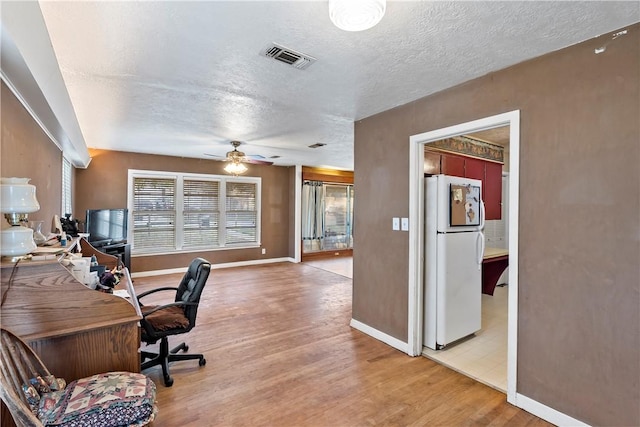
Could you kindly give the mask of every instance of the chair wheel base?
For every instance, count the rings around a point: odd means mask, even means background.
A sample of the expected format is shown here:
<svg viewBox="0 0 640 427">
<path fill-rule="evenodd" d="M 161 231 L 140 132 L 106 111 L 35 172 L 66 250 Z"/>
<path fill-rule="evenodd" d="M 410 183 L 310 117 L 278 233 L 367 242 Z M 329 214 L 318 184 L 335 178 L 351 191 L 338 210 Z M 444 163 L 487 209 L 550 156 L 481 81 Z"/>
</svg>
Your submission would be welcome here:
<svg viewBox="0 0 640 427">
<path fill-rule="evenodd" d="M 204 366 L 206 364 L 206 360 L 203 354 L 188 354 L 180 353 L 181 350 L 185 352 L 188 351 L 188 346 L 184 343 L 182 343 L 176 347 L 170 350 L 168 348 L 168 339 L 164 336 L 160 343 L 159 353 L 154 353 L 146 351 L 141 351 L 141 370 L 144 370 L 154 366 L 161 365 L 165 387 L 172 387 L 174 380 L 170 375 L 169 368 L 170 363 L 178 361 L 193 360 L 197 359 L 200 367 Z"/>
<path fill-rule="evenodd" d="M 171 387 L 173 384 L 174 380 L 169 376 L 170 377 L 164 377 L 164 383 L 166 387 Z"/>
</svg>

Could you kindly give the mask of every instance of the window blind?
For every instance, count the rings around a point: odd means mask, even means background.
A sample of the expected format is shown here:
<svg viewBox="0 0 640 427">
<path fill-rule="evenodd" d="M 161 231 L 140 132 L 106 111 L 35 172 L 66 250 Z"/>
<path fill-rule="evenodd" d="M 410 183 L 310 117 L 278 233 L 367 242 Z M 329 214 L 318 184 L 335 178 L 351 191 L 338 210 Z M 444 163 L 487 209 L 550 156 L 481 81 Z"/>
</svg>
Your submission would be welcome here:
<svg viewBox="0 0 640 427">
<path fill-rule="evenodd" d="M 137 170 L 129 170 L 129 183 L 128 206 L 131 217 L 129 237 L 133 246 L 133 254 L 146 254 L 181 251 L 197 251 L 209 249 L 221 249 L 228 246 L 237 247 L 254 247 L 260 244 L 260 197 L 261 179 L 257 177 L 232 177 L 221 175 L 216 175 Z"/>
<path fill-rule="evenodd" d="M 220 217 L 219 206 L 219 191 L 220 183 L 217 181 L 195 180 L 189 180 L 185 179 L 183 185 L 183 248 L 189 248 L 207 246 L 219 246 L 219 221 Z"/>
<path fill-rule="evenodd" d="M 133 180 L 133 242 L 136 250 L 153 249 L 175 249 L 176 193 L 176 180 L 171 178 L 136 177 Z"/>
<path fill-rule="evenodd" d="M 68 213 L 72 215 L 72 173 L 73 169 L 72 165 L 70 161 L 63 157 L 62 170 L 62 210 L 61 212 L 63 216 Z"/>
<path fill-rule="evenodd" d="M 227 182 L 226 187 L 226 197 L 225 210 L 226 214 L 225 235 L 225 240 L 227 244 L 244 243 L 252 243 L 257 242 L 257 186 L 255 183 L 239 182 Z"/>
</svg>

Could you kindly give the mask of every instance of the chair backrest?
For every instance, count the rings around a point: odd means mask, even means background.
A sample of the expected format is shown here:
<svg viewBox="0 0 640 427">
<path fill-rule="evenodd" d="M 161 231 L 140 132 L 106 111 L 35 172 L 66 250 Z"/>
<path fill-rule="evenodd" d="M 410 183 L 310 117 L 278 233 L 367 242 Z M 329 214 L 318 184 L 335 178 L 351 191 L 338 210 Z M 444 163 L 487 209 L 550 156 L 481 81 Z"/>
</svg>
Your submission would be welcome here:
<svg viewBox="0 0 640 427">
<path fill-rule="evenodd" d="M 195 258 L 190 264 L 178 287 L 176 294 L 175 301 L 199 303 L 200 298 L 210 272 L 211 264 L 206 260 L 202 258 Z M 189 321 L 191 328 L 195 326 L 198 305 L 185 307 L 185 315 Z"/>
<path fill-rule="evenodd" d="M 43 363 L 27 344 L 8 330 L 2 328 L 0 331 L 1 335 L 0 358 L 0 396 L 13 416 L 14 420 L 18 426 L 42 426 L 41 422 L 30 409 L 25 394 L 22 389 L 22 384 L 29 384 L 30 379 L 39 376 L 43 377 L 51 375 Z"/>
</svg>

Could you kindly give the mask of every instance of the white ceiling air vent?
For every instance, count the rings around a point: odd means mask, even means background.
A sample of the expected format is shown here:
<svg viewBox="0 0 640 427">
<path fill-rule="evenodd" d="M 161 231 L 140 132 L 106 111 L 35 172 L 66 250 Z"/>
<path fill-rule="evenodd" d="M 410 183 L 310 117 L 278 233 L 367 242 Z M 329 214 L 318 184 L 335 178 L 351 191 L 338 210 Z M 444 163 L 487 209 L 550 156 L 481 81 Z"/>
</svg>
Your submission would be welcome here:
<svg viewBox="0 0 640 427">
<path fill-rule="evenodd" d="M 261 51 L 261 54 L 292 66 L 298 69 L 306 69 L 317 59 L 310 56 L 282 46 L 275 43 L 271 43 Z"/>
</svg>

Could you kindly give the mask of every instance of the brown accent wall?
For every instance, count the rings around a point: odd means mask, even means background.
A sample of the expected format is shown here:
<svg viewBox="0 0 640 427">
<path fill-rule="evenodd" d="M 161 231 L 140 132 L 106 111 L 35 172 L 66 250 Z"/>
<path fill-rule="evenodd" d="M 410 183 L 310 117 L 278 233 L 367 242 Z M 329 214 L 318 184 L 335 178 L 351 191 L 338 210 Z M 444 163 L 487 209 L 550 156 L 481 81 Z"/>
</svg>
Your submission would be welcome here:
<svg viewBox="0 0 640 427">
<path fill-rule="evenodd" d="M 62 154 L 60 150 L 49 138 L 3 81 L 1 85 L 1 129 L 0 172 L 2 177 L 23 177 L 30 178 L 30 184 L 36 185 L 36 196 L 40 205 L 40 210 L 29 215 L 29 220 L 44 220 L 43 233 L 48 234 L 52 230 L 53 215 L 61 215 L 62 185 Z"/>
<path fill-rule="evenodd" d="M 594 49 L 602 44 L 602 39 L 591 40 L 511 67 L 355 123 L 355 185 L 358 190 L 358 202 L 355 207 L 355 233 L 353 318 L 406 342 L 407 338 L 408 233 L 391 231 L 391 217 L 408 217 L 409 191 L 409 136 L 517 109 L 521 111 L 519 311 L 517 392 L 591 425 L 640 425 L 640 285 L 638 264 L 640 251 L 640 25 L 629 26 L 629 34 L 609 43 L 605 52 L 595 56 Z"/>
<path fill-rule="evenodd" d="M 289 234 L 290 222 L 294 219 L 290 214 L 290 189 L 293 184 L 289 167 L 268 166 L 248 164 L 249 169 L 245 176 L 262 177 L 262 216 L 261 221 L 262 245 L 267 251 L 266 255 L 261 255 L 261 248 L 239 249 L 180 253 L 168 255 L 138 256 L 132 257 L 131 272 L 141 272 L 186 267 L 195 256 L 202 256 L 214 264 L 273 258 L 289 257 L 291 241 L 294 237 Z M 90 150 L 92 161 L 87 169 L 76 171 L 76 190 L 74 208 L 77 218 L 84 220 L 86 209 L 117 208 L 127 206 L 128 169 L 227 175 L 223 170 L 225 163 L 220 161 L 101 150 Z"/>
</svg>

